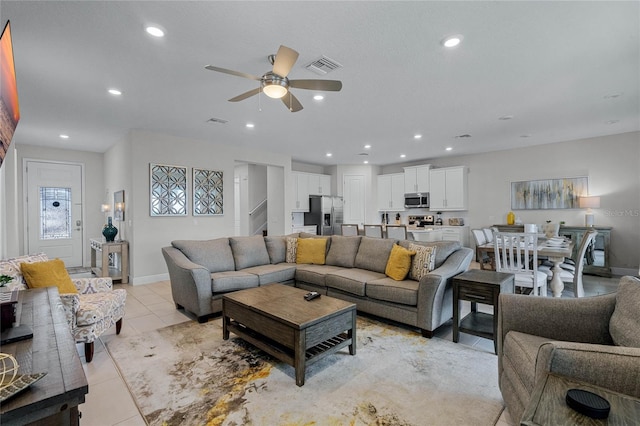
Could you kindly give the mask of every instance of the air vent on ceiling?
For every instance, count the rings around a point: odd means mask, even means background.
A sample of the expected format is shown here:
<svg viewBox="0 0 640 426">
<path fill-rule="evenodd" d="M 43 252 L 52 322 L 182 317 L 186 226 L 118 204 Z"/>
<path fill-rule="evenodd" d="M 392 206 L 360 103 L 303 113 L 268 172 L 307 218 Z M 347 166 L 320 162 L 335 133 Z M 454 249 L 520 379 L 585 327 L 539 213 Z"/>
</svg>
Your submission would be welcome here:
<svg viewBox="0 0 640 426">
<path fill-rule="evenodd" d="M 229 121 L 224 119 L 218 118 L 213 117 L 209 119 L 208 118 L 207 122 L 214 123 L 226 124 Z"/>
<path fill-rule="evenodd" d="M 370 154 L 363 152 L 361 153 L 359 153 L 358 156 L 367 156 Z"/>
<path fill-rule="evenodd" d="M 463 134 L 455 136 L 456 139 L 461 138 L 471 138 L 471 135 L 469 134 Z"/>
<path fill-rule="evenodd" d="M 339 68 L 342 68 L 343 66 L 337 62 L 325 56 L 321 56 L 321 57 L 313 61 L 305 66 L 306 69 L 315 73 L 319 75 L 324 75 Z"/>
</svg>

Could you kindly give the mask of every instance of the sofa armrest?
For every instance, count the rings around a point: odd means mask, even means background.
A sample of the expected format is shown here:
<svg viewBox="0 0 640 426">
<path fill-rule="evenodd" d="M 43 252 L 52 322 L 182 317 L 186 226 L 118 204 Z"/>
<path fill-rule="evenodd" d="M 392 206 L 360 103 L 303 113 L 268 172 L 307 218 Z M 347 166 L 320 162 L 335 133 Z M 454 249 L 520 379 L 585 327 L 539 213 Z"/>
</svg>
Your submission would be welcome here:
<svg viewBox="0 0 640 426">
<path fill-rule="evenodd" d="M 462 247 L 453 253 L 445 260 L 441 266 L 431 271 L 426 275 L 422 277 L 419 283 L 418 294 L 418 326 L 423 329 L 433 331 L 443 323 L 443 304 L 448 303 L 444 308 L 444 312 L 452 312 L 451 301 L 445 298 L 446 289 L 452 289 L 452 281 L 453 277 L 467 270 L 473 257 L 473 249 Z"/>
<path fill-rule="evenodd" d="M 640 348 L 603 345 L 571 342 L 561 342 L 556 341 L 543 344 L 539 349 L 536 362 L 536 383 L 544 377 L 549 372 L 555 373 L 609 389 L 624 394 L 640 398 Z"/>
<path fill-rule="evenodd" d="M 609 321 L 614 309 L 616 293 L 592 297 L 564 299 L 511 294 L 500 294 L 499 298 L 498 319 L 498 355 L 502 354 L 502 345 L 506 334 L 511 330 L 555 340 L 609 345 L 613 343 L 609 330 Z"/>
<path fill-rule="evenodd" d="M 112 278 L 108 277 L 93 277 L 91 278 L 72 278 L 72 281 L 75 286 L 80 294 L 88 294 L 95 293 L 113 291 L 113 285 Z"/>
<path fill-rule="evenodd" d="M 211 275 L 208 269 L 191 261 L 179 250 L 174 247 L 163 247 L 162 252 L 166 262 L 169 274 L 173 299 L 175 303 L 185 308 L 200 317 L 208 315 L 212 313 L 211 301 L 212 297 Z"/>
</svg>

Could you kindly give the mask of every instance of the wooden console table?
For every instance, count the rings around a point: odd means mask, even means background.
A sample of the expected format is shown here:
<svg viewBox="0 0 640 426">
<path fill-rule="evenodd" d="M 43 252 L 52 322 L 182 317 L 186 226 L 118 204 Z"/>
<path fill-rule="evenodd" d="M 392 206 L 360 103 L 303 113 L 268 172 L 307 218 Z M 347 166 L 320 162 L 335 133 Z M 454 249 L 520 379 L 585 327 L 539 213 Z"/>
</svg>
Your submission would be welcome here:
<svg viewBox="0 0 640 426">
<path fill-rule="evenodd" d="M 91 253 L 91 268 L 93 273 L 99 277 L 110 277 L 114 280 L 121 280 L 122 283 L 128 283 L 129 277 L 129 265 L 128 242 L 126 241 L 105 242 L 100 239 L 90 239 Z M 111 253 L 120 254 L 120 268 L 109 267 L 109 256 Z M 100 268 L 96 266 L 96 262 L 97 252 L 101 252 L 102 263 Z"/>
<path fill-rule="evenodd" d="M 43 425 L 79 425 L 79 413 L 78 406 L 85 401 L 85 396 L 88 392 L 88 385 L 81 361 L 76 348 L 75 342 L 66 319 L 65 313 L 56 286 L 22 291 L 20 295 L 22 301 L 20 319 L 20 323 L 33 329 L 33 338 L 0 346 L 0 351 L 14 356 L 20 366 L 18 374 L 34 374 L 44 372 L 48 374 L 25 390 L 3 402 L 0 408 L 0 422 L 3 426 L 32 424 Z"/>
</svg>

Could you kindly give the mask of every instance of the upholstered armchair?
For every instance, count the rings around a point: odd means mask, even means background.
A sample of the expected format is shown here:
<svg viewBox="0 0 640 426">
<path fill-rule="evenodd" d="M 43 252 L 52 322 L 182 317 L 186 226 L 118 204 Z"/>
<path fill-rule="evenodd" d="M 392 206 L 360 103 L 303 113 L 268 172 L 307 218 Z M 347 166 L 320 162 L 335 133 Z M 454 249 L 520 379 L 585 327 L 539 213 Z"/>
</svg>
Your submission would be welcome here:
<svg viewBox="0 0 640 426">
<path fill-rule="evenodd" d="M 77 343 L 84 343 L 84 349 L 86 362 L 92 362 L 94 347 L 94 341 L 112 326 L 116 325 L 116 334 L 120 333 L 124 314 L 126 298 L 126 291 L 122 289 L 113 289 L 111 278 L 72 278 L 71 280 L 78 293 L 60 293 L 60 297 L 65 310 L 65 314 L 71 331 Z M 13 278 L 8 288 L 23 290 L 28 289 L 26 281 L 21 271 L 20 263 L 35 263 L 49 261 L 45 253 L 27 255 L 0 261 L 0 274 L 9 276 Z"/>
<path fill-rule="evenodd" d="M 513 421 L 518 424 L 529 402 L 536 383 L 546 377 L 547 373 L 555 373 L 625 394 L 640 398 L 640 308 L 640 279 L 632 277 L 622 277 L 616 293 L 582 298 L 557 298 L 535 297 L 513 294 L 501 294 L 499 299 L 498 320 L 498 371 L 500 388 L 507 408 Z"/>
</svg>

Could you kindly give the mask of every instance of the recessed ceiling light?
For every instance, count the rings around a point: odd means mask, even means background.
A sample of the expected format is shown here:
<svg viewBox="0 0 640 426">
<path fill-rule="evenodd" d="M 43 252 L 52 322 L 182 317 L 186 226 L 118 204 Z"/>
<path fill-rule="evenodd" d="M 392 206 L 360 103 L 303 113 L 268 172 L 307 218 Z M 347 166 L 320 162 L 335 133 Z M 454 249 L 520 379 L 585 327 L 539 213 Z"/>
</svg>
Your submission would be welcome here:
<svg viewBox="0 0 640 426">
<path fill-rule="evenodd" d="M 155 37 L 163 37 L 165 34 L 163 30 L 157 27 L 153 26 L 150 26 L 146 27 L 146 32 L 151 35 Z"/>
<path fill-rule="evenodd" d="M 111 88 L 113 89 L 108 89 L 108 93 L 109 93 L 116 96 L 122 95 L 122 92 L 120 90 Z"/>
<path fill-rule="evenodd" d="M 454 148 L 451 147 L 448 147 L 447 146 L 446 151 L 450 151 Z"/>
<path fill-rule="evenodd" d="M 332 153 L 328 152 L 327 154 L 326 152 L 326 157 L 332 157 Z"/>
<path fill-rule="evenodd" d="M 422 135 L 420 134 L 415 134 L 414 137 L 414 139 L 421 139 L 422 137 Z"/>
<path fill-rule="evenodd" d="M 319 94 L 317 95 L 316 95 L 312 98 L 315 100 L 320 101 L 318 100 L 323 100 L 324 98 L 324 96 Z"/>
<path fill-rule="evenodd" d="M 401 153 L 400 158 L 405 158 L 406 156 L 406 154 L 402 154 Z"/>
<path fill-rule="evenodd" d="M 69 135 L 65 134 L 61 134 L 58 136 L 62 139 L 69 139 Z"/>
<path fill-rule="evenodd" d="M 498 117 L 499 120 L 510 120 L 514 118 L 514 116 L 512 115 L 506 115 Z"/>
<path fill-rule="evenodd" d="M 441 43 L 444 47 L 451 48 L 458 46 L 462 41 L 464 36 L 460 35 L 453 35 L 445 38 L 441 41 Z"/>
<path fill-rule="evenodd" d="M 364 164 L 368 164 L 370 162 L 368 160 L 364 160 L 363 162 Z"/>
<path fill-rule="evenodd" d="M 247 123 L 246 126 L 248 128 L 253 128 L 256 126 L 252 123 Z"/>
<path fill-rule="evenodd" d="M 364 144 L 364 149 L 370 149 L 371 147 L 371 145 L 370 144 L 366 144 L 365 146 Z"/>
</svg>

